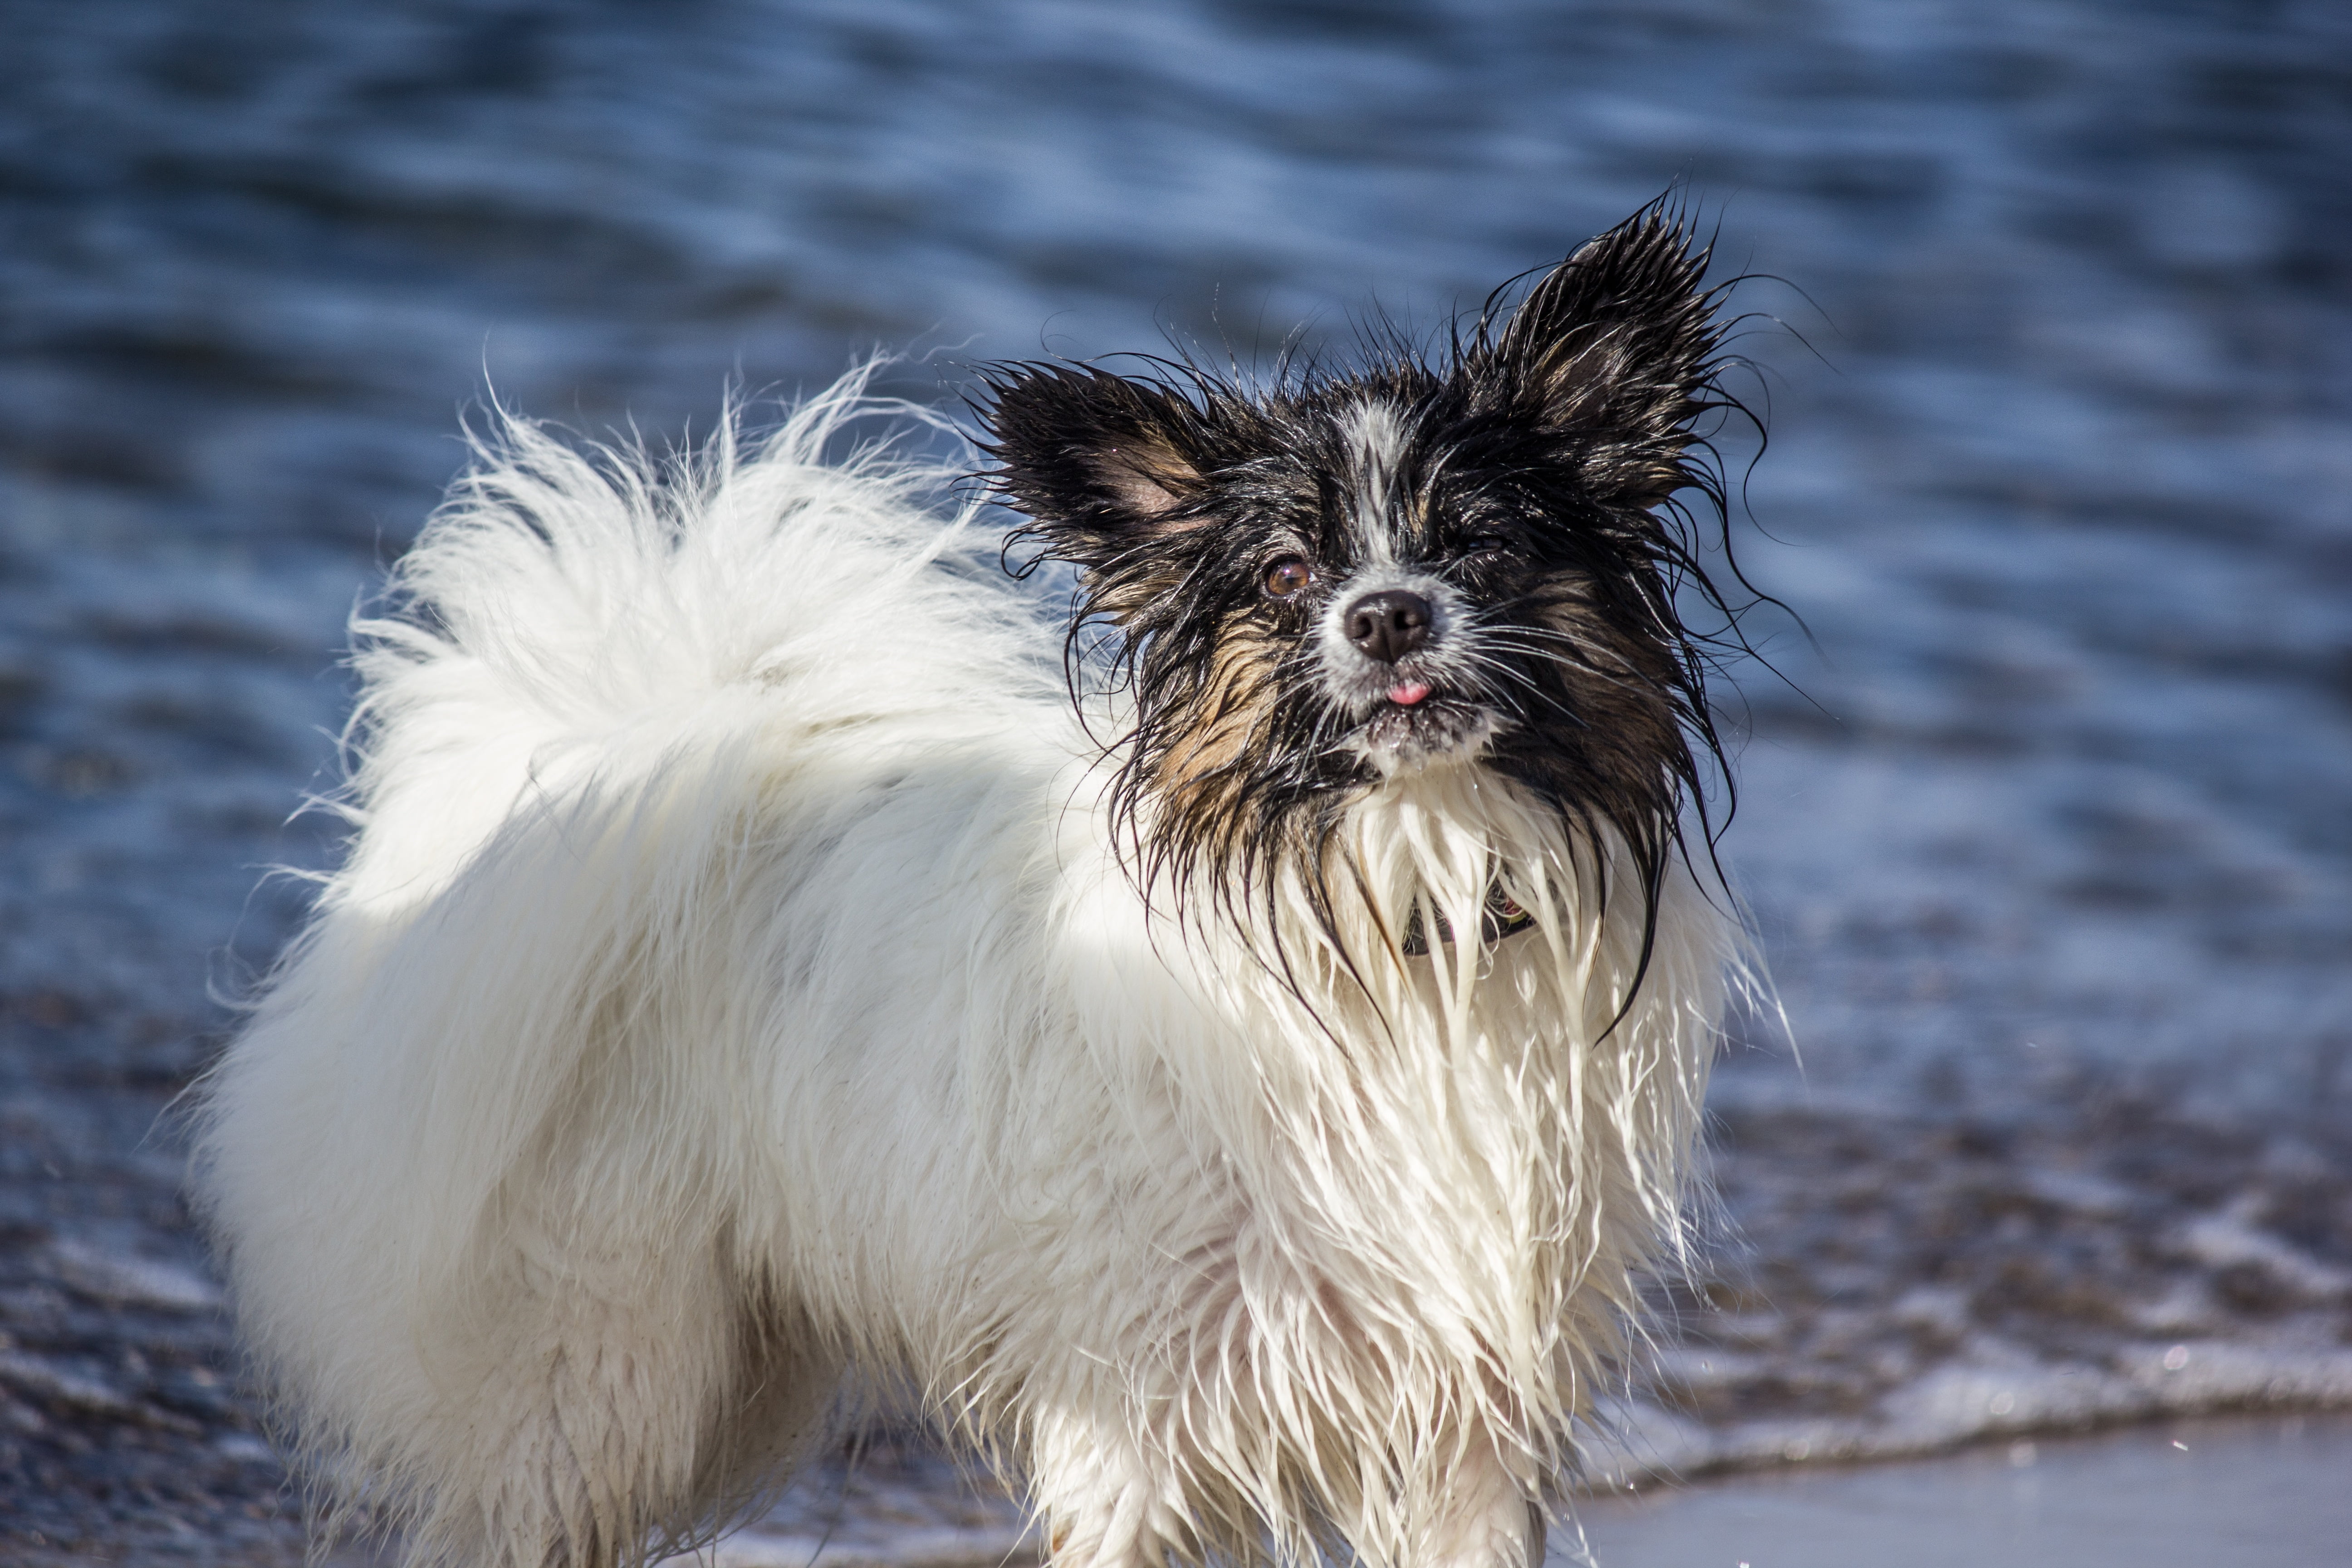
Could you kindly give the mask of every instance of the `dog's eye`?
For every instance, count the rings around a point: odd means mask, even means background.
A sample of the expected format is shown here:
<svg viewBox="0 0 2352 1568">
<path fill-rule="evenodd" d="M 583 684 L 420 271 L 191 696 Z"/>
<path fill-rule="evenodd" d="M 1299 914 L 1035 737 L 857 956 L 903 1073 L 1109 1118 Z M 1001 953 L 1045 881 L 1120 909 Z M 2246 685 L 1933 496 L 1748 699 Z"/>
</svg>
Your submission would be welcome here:
<svg viewBox="0 0 2352 1568">
<path fill-rule="evenodd" d="M 1485 533 L 1472 537 L 1463 544 L 1461 553 L 1465 559 L 1476 559 L 1495 556 L 1507 552 L 1510 547 L 1509 540 L 1497 533 Z"/>
<path fill-rule="evenodd" d="M 1269 598 L 1288 599 L 1294 597 L 1307 587 L 1314 577 L 1307 563 L 1294 556 L 1276 561 L 1265 569 L 1261 584 L 1264 592 Z"/>
</svg>

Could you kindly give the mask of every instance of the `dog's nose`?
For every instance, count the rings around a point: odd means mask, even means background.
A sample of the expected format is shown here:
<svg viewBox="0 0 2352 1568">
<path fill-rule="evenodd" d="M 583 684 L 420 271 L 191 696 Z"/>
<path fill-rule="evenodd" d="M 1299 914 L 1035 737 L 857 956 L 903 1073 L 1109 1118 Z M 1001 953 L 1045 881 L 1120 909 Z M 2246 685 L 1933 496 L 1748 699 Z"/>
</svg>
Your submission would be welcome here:
<svg viewBox="0 0 2352 1568">
<path fill-rule="evenodd" d="M 1342 626 L 1348 639 L 1368 656 L 1380 662 L 1392 664 L 1426 643 L 1433 616 L 1432 605 L 1426 598 L 1406 590 L 1393 589 L 1364 595 L 1347 609 Z"/>
</svg>

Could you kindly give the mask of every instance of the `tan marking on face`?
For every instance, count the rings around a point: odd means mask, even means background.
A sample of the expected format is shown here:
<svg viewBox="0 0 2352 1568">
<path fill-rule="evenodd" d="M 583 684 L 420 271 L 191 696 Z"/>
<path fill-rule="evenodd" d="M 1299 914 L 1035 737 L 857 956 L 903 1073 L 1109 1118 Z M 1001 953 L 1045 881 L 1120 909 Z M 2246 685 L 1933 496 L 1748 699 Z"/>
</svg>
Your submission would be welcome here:
<svg viewBox="0 0 2352 1568">
<path fill-rule="evenodd" d="M 1102 574 L 1108 584 L 1098 603 L 1100 612 L 1123 626 L 1156 604 L 1181 592 L 1189 574 L 1189 564 L 1174 552 L 1153 550 L 1148 544 L 1138 547 L 1141 570 Z M 1171 531 L 1181 531 L 1173 524 Z"/>
<path fill-rule="evenodd" d="M 1586 722 L 1622 744 L 1664 749 L 1675 742 L 1678 732 L 1669 698 L 1674 667 L 1669 654 L 1649 639 L 1630 636 L 1598 611 L 1588 584 L 1561 580 L 1553 585 L 1553 599 L 1537 618 L 1540 624 L 1570 639 L 1559 650 L 1567 666 L 1566 679 Z"/>
<path fill-rule="evenodd" d="M 1169 748 L 1158 769 L 1160 788 L 1179 800 L 1207 787 L 1243 756 L 1272 714 L 1276 691 L 1272 674 L 1281 651 L 1279 640 L 1238 616 L 1222 637 L 1187 730 Z"/>
</svg>

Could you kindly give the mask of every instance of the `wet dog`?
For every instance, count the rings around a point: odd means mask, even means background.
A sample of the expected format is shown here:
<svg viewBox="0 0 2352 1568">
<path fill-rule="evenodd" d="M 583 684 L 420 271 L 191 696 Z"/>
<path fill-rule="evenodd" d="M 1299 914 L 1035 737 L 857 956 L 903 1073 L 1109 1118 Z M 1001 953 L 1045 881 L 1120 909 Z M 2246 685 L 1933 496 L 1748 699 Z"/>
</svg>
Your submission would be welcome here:
<svg viewBox="0 0 2352 1568">
<path fill-rule="evenodd" d="M 871 447 L 827 460 L 863 406 L 855 377 L 754 445 L 730 433 L 685 458 L 587 453 L 509 422 L 395 571 L 389 607 L 358 625 L 350 852 L 207 1087 L 199 1177 L 248 1338 L 303 1458 L 334 1500 L 397 1522 L 417 1561 L 530 1568 L 631 1563 L 723 1526 L 790 1468 L 857 1380 L 895 1380 L 1028 1485 L 1056 1563 L 1088 1568 L 1349 1552 L 1379 1568 L 1525 1568 L 1540 1552 L 1543 1499 L 1638 1312 L 1642 1271 L 1679 1243 L 1687 1154 L 1741 940 L 1689 820 L 1710 752 L 1706 649 L 1678 612 L 1706 584 L 1677 491 L 1721 500 L 1693 427 L 1720 404 L 1716 296 L 1687 229 L 1654 208 L 1604 236 L 1427 353 L 1376 345 L 1359 368 L 1291 367 L 1255 385 L 1178 364 L 1132 377 L 1066 363 L 993 366 L 977 395 L 988 483 L 1027 520 L 1000 539 L 976 498 L 944 516 L 941 471 Z M 1077 597 L 1063 617 L 1000 562 L 1066 563 Z"/>
</svg>

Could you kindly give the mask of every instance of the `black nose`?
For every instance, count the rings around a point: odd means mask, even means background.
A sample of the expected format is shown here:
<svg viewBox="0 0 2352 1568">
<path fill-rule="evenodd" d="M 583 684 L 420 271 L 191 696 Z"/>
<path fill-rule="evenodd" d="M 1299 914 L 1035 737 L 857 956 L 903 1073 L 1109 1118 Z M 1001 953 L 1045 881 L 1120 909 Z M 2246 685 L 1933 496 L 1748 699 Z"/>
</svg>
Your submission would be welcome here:
<svg viewBox="0 0 2352 1568">
<path fill-rule="evenodd" d="M 1347 608 L 1342 627 L 1349 640 L 1374 660 L 1392 664 L 1426 643 L 1433 616 L 1432 606 L 1424 597 L 1406 590 L 1388 590 L 1366 595 Z"/>
</svg>

